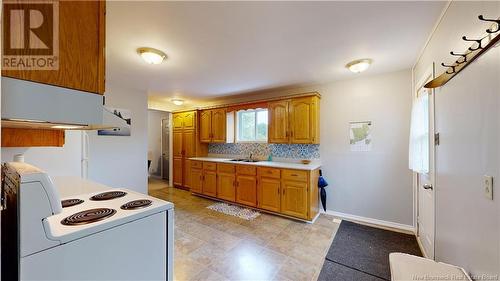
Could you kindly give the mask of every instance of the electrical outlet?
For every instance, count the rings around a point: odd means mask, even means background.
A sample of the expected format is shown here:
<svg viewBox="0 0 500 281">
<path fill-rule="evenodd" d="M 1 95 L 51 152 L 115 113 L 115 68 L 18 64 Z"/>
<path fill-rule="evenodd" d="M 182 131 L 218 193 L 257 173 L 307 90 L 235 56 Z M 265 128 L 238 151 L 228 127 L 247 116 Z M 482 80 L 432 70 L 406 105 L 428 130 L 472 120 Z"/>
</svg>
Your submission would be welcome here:
<svg viewBox="0 0 500 281">
<path fill-rule="evenodd" d="M 493 177 L 491 176 L 484 176 L 484 190 L 486 198 L 493 200 Z"/>
</svg>

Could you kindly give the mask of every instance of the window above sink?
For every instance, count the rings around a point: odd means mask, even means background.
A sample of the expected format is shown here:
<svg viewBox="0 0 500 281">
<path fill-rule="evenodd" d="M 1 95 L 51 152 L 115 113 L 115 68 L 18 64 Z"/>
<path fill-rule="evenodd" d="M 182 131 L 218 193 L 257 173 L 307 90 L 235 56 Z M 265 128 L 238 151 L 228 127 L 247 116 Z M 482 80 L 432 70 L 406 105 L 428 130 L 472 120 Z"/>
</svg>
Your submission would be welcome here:
<svg viewBox="0 0 500 281">
<path fill-rule="evenodd" d="M 249 110 L 241 110 L 236 112 L 236 142 L 241 143 L 267 143 L 268 139 L 268 109 L 251 109 Z"/>
</svg>

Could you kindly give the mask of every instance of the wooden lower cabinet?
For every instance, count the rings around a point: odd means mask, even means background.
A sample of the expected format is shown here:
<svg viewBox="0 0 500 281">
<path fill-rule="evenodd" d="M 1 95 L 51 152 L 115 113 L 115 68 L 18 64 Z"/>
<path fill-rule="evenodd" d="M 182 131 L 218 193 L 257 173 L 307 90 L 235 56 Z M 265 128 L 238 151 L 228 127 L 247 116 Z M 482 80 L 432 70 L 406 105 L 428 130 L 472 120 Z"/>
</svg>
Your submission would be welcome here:
<svg viewBox="0 0 500 281">
<path fill-rule="evenodd" d="M 257 188 L 258 198 L 258 206 L 259 208 L 275 212 L 280 212 L 281 208 L 281 197 L 280 193 L 281 187 L 281 183 L 280 179 L 269 178 L 265 177 L 260 177 Z"/>
<path fill-rule="evenodd" d="M 318 193 L 317 182 L 319 174 L 318 170 L 311 171 L 274 168 L 222 163 L 217 163 L 206 161 L 191 161 L 190 168 L 190 190 L 195 194 L 200 194 L 222 200 L 252 207 L 279 214 L 311 221 L 319 211 Z"/>
<path fill-rule="evenodd" d="M 215 171 L 210 171 L 204 170 L 203 172 L 203 176 L 202 193 L 205 195 L 215 197 L 217 196 L 217 172 Z"/>
<path fill-rule="evenodd" d="M 308 187 L 307 182 L 294 181 L 288 180 L 282 180 L 281 189 L 282 187 L 281 206 L 281 213 L 292 216 L 307 219 L 308 217 L 308 208 L 307 199 Z"/>
<path fill-rule="evenodd" d="M 235 181 L 236 177 L 235 174 L 223 173 L 218 173 L 217 178 L 217 198 L 224 199 L 222 200 L 233 201 L 233 203 L 236 199 Z"/>
<path fill-rule="evenodd" d="M 198 193 L 202 193 L 203 174 L 201 169 L 193 169 L 192 167 L 191 172 L 191 182 L 190 191 L 193 192 Z"/>
<path fill-rule="evenodd" d="M 257 191 L 256 176 L 242 175 L 236 175 L 236 202 L 242 204 L 254 207 L 258 206 L 257 205 Z"/>
<path fill-rule="evenodd" d="M 181 157 L 173 157 L 173 184 L 176 185 L 182 186 L 183 184 L 183 158 Z"/>
</svg>

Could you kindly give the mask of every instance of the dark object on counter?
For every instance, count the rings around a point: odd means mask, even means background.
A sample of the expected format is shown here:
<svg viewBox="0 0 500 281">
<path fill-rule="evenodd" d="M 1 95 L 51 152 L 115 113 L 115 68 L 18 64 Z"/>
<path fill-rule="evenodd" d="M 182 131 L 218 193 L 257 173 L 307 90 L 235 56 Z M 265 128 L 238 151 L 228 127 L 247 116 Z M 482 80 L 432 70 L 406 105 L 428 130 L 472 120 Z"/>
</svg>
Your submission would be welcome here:
<svg viewBox="0 0 500 281">
<path fill-rule="evenodd" d="M 329 185 L 328 184 L 322 175 L 322 170 L 318 170 L 320 175 L 318 179 L 318 186 L 320 190 L 320 195 L 321 201 L 324 211 L 326 211 L 326 192 L 325 187 Z"/>
</svg>

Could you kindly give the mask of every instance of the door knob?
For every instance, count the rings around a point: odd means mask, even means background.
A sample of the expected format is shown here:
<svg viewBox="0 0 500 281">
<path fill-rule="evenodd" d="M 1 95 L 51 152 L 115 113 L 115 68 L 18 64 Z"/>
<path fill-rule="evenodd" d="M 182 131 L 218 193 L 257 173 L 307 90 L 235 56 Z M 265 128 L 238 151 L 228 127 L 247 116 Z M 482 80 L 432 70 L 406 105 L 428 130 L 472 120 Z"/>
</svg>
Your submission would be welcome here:
<svg viewBox="0 0 500 281">
<path fill-rule="evenodd" d="M 430 184 L 424 184 L 423 187 L 424 189 L 429 190 L 433 190 L 433 186 Z"/>
</svg>

